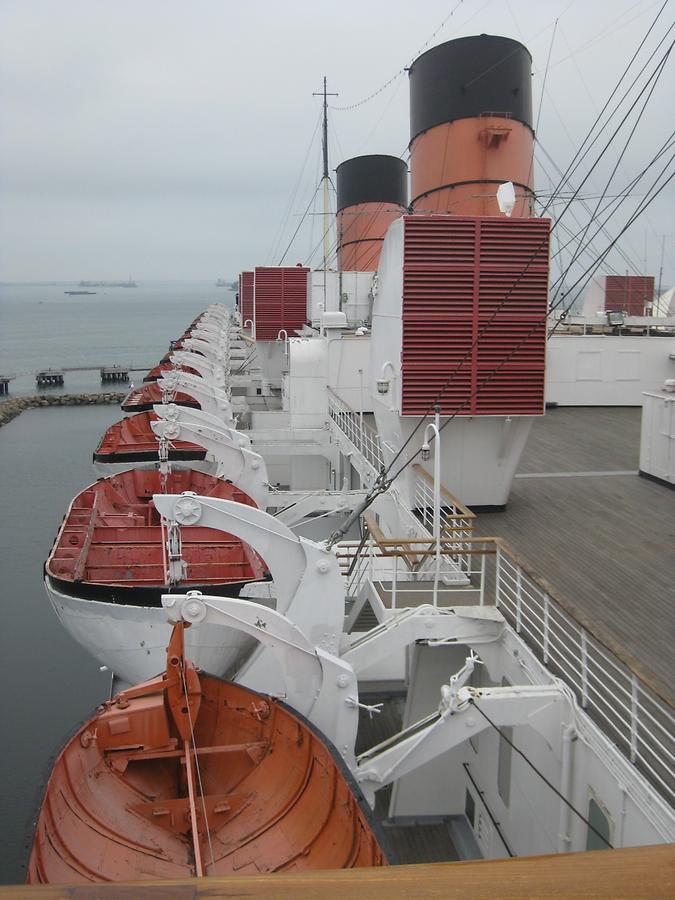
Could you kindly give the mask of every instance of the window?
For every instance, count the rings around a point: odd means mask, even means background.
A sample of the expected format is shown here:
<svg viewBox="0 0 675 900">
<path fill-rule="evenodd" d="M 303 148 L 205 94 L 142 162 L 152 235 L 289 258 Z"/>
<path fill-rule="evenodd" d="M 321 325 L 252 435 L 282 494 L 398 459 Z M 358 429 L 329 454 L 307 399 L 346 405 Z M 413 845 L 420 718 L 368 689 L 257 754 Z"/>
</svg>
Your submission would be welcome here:
<svg viewBox="0 0 675 900">
<path fill-rule="evenodd" d="M 475 824 L 475 801 L 472 794 L 468 788 L 465 790 L 465 814 L 467 819 L 472 827 L 473 828 Z"/>
<path fill-rule="evenodd" d="M 513 741 L 513 726 L 502 726 L 500 730 L 498 762 L 498 792 L 504 804 L 508 807 L 510 799 L 511 768 L 512 758 L 512 748 L 509 741 Z M 508 679 L 502 678 L 502 686 L 510 686 Z"/>
<path fill-rule="evenodd" d="M 502 734 L 500 735 L 499 744 L 498 771 L 498 792 L 505 806 L 509 806 L 510 794 L 512 747 L 508 742 L 513 740 L 513 726 L 502 726 L 500 730 Z"/>
<path fill-rule="evenodd" d="M 609 816 L 602 806 L 591 796 L 589 802 L 587 819 L 592 827 L 588 827 L 587 831 L 586 850 L 600 850 L 609 849 L 608 843 L 611 843 L 611 829 Z"/>
</svg>

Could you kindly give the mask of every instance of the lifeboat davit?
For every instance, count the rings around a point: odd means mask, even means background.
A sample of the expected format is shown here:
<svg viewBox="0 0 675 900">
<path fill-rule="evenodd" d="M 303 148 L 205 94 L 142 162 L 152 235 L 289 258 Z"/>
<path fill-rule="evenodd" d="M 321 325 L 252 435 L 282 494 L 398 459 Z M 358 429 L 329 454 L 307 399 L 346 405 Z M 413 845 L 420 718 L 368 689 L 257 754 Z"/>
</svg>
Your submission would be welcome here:
<svg viewBox="0 0 675 900">
<path fill-rule="evenodd" d="M 111 425 L 105 432 L 93 455 L 94 462 L 97 473 L 107 475 L 114 471 L 126 470 L 135 463 L 150 465 L 158 462 L 158 454 L 159 442 L 150 424 L 159 420 L 157 416 L 152 410 L 129 416 Z M 168 460 L 173 463 L 189 462 L 191 466 L 205 471 L 199 463 L 205 461 L 206 449 L 188 441 L 175 439 L 170 442 Z"/>
<path fill-rule="evenodd" d="M 167 576 L 169 536 L 152 501 L 152 495 L 161 491 L 162 477 L 157 470 L 137 468 L 102 479 L 78 494 L 70 504 L 45 567 L 45 588 L 56 613 L 70 634 L 100 662 L 129 684 L 147 679 L 162 669 L 169 631 L 160 596 L 168 591 L 205 588 L 210 594 L 237 597 L 245 584 L 269 579 L 267 567 L 250 546 L 228 533 L 196 524 L 180 526 L 179 564 L 183 570 L 179 580 L 169 585 Z M 233 671 L 247 658 L 256 643 L 251 638 L 231 629 L 215 625 L 214 629 L 194 628 L 188 637 L 189 654 L 196 664 L 221 677 Z M 230 500 L 250 506 L 256 505 L 249 496 L 227 481 L 190 469 L 172 471 L 166 477 L 165 490 L 172 493 L 194 492 L 202 496 Z"/>
<path fill-rule="evenodd" d="M 76 732 L 57 759 L 46 787 L 29 862 L 27 881 L 32 884 L 112 882 L 387 865 L 387 860 L 365 801 L 334 750 L 311 725 L 278 700 L 200 672 L 183 655 L 184 622 L 175 626 L 167 650 L 166 674 L 115 696 Z"/>
<path fill-rule="evenodd" d="M 178 369 L 193 375 L 199 375 L 199 373 L 194 369 L 188 366 L 180 366 L 176 367 L 173 363 L 162 361 L 147 373 L 143 380 L 144 383 L 149 383 L 157 380 L 171 371 Z"/>
<path fill-rule="evenodd" d="M 153 406 L 163 402 L 162 392 L 156 381 L 148 382 L 137 388 L 132 388 L 121 404 L 122 411 L 133 413 L 152 410 Z M 190 396 L 180 391 L 170 400 L 177 405 L 201 409 L 200 404 Z"/>
</svg>

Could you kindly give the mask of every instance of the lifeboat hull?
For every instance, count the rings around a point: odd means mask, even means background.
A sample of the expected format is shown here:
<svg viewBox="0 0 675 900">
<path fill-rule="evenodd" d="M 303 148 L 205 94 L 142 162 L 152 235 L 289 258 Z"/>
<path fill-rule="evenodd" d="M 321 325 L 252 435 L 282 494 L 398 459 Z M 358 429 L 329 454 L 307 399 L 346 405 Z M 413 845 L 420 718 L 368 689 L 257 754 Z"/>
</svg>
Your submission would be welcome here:
<svg viewBox="0 0 675 900">
<path fill-rule="evenodd" d="M 152 468 L 158 465 L 159 441 L 152 429 L 152 423 L 159 419 L 151 410 L 126 417 L 110 426 L 105 432 L 93 455 L 94 467 L 98 476 L 105 477 L 133 468 Z M 189 468 L 209 474 L 215 474 L 218 466 L 214 461 L 206 460 L 206 451 L 192 442 L 181 440 L 173 440 L 170 445 L 168 456 L 173 468 Z"/>
<path fill-rule="evenodd" d="M 277 700 L 201 673 L 201 704 L 191 737 L 183 743 L 172 730 L 161 691 L 134 699 L 111 701 L 77 731 L 56 760 L 45 791 L 28 866 L 27 882 L 79 884 L 227 875 L 387 865 L 387 859 L 369 809 L 335 750 L 310 724 Z M 194 768 L 192 789 L 187 768 Z"/>
<path fill-rule="evenodd" d="M 154 676 L 162 667 L 169 630 L 160 597 L 172 589 L 167 580 L 165 549 L 167 533 L 151 497 L 160 490 L 161 476 L 154 470 L 133 469 L 94 483 L 75 497 L 66 514 L 45 567 L 45 585 L 49 599 L 62 622 L 76 640 L 125 682 L 134 683 Z M 198 524 L 180 527 L 182 575 L 175 588 L 181 592 L 191 589 L 237 598 L 244 584 L 268 578 L 265 564 L 250 547 L 233 536 Z M 255 643 L 241 633 L 225 627 L 190 631 L 189 648 L 194 663 L 218 675 L 230 674 L 252 650 Z M 165 490 L 176 492 L 193 491 L 201 495 L 234 500 L 245 505 L 255 505 L 251 498 L 228 482 L 189 469 L 168 474 Z"/>
<path fill-rule="evenodd" d="M 106 666 L 120 679 L 128 684 L 134 684 L 155 676 L 165 665 L 166 654 L 165 649 L 171 633 L 165 610 L 160 606 L 143 606 L 108 602 L 69 595 L 58 588 L 56 581 L 47 576 L 45 580 L 46 593 L 53 608 L 62 624 L 75 640 L 101 664 Z M 258 644 L 242 632 L 223 626 L 205 626 L 195 625 L 185 635 L 187 654 L 197 666 L 221 678 L 235 673 Z"/>
</svg>

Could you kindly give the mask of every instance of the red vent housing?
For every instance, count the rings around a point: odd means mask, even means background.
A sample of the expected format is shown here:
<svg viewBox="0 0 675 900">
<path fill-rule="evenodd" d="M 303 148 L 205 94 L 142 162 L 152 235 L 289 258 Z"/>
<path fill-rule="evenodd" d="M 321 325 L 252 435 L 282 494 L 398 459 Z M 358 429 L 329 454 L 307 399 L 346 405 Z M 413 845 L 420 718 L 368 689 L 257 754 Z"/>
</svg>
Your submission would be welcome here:
<svg viewBox="0 0 675 900">
<path fill-rule="evenodd" d="M 308 267 L 296 266 L 294 267 L 256 267 L 254 287 L 255 333 L 256 340 L 275 340 L 280 330 L 284 328 L 289 336 L 307 322 Z"/>
<path fill-rule="evenodd" d="M 403 415 L 424 415 L 439 395 L 442 415 L 539 415 L 544 413 L 545 348 L 548 293 L 550 219 L 432 215 L 404 217 L 404 272 L 402 310 L 402 349 L 401 370 Z"/>
<path fill-rule="evenodd" d="M 648 314 L 645 310 L 646 306 L 654 301 L 654 276 L 615 276 L 607 275 L 605 286 L 605 310 L 622 311 L 628 315 L 641 316 Z"/>
<path fill-rule="evenodd" d="M 240 273 L 239 280 L 239 308 L 241 315 L 242 325 L 248 320 L 253 321 L 253 295 L 254 273 L 250 271 Z"/>
</svg>

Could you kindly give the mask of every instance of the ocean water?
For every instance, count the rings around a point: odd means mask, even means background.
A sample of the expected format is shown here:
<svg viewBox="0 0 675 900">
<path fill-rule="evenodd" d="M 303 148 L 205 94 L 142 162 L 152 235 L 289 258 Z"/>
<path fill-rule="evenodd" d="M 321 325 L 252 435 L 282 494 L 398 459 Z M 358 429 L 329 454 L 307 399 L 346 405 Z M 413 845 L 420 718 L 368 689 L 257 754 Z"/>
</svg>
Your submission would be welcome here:
<svg viewBox="0 0 675 900">
<path fill-rule="evenodd" d="M 138 288 L 93 288 L 97 293 L 92 296 L 67 296 L 64 291 L 78 288 L 74 283 L 0 284 L 0 375 L 13 374 L 17 376 L 10 386 L 11 394 L 94 392 L 101 389 L 99 367 L 120 364 L 138 367 L 140 371 L 131 374 L 131 380 L 141 379 L 147 369 L 156 364 L 169 347 L 169 341 L 179 336 L 197 315 L 214 301 L 234 305 L 234 295 L 230 290 L 215 287 L 213 282 L 139 282 Z M 34 373 L 39 369 L 92 366 L 90 371 L 65 372 L 64 387 L 36 388 Z"/>
<path fill-rule="evenodd" d="M 52 760 L 70 734 L 110 692 L 110 677 L 62 628 L 48 602 L 42 582 L 43 565 L 65 512 L 74 494 L 93 481 L 92 452 L 105 428 L 123 415 L 117 406 L 44 408 L 26 411 L 0 430 L 0 565 L 2 572 L 2 623 L 0 627 L 0 671 L 3 683 L 0 700 L 3 741 L 3 762 L 0 788 L 0 883 L 23 882 L 38 800 Z M 11 394 L 36 393 L 31 373 L 38 368 L 135 362 L 155 365 L 172 339 L 179 336 L 200 311 L 215 300 L 232 303 L 232 294 L 208 284 L 153 284 L 133 289 L 112 289 L 92 297 L 66 297 L 63 292 L 69 285 L 0 285 L 0 373 L 23 372 L 12 385 Z M 98 390 L 98 371 L 66 373 L 65 392 Z"/>
</svg>

